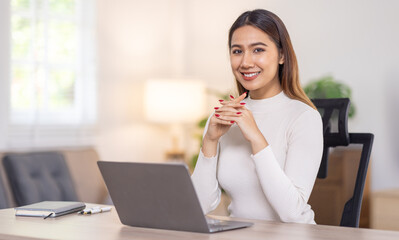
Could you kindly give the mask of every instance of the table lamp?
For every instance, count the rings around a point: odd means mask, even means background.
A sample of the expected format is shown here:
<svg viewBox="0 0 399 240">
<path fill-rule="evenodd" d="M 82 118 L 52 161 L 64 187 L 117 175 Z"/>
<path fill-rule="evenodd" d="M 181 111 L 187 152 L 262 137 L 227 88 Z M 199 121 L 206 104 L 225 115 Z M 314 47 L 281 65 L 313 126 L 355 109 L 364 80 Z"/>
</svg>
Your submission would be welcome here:
<svg viewBox="0 0 399 240">
<path fill-rule="evenodd" d="M 146 118 L 151 122 L 159 124 L 167 124 L 171 126 L 172 142 L 172 148 L 166 152 L 166 158 L 170 160 L 184 160 L 184 151 L 181 146 L 180 141 L 183 134 L 182 124 L 194 123 L 204 116 L 205 110 L 205 86 L 204 82 L 198 80 L 180 79 L 151 79 L 146 81 L 145 92 L 145 110 Z"/>
</svg>

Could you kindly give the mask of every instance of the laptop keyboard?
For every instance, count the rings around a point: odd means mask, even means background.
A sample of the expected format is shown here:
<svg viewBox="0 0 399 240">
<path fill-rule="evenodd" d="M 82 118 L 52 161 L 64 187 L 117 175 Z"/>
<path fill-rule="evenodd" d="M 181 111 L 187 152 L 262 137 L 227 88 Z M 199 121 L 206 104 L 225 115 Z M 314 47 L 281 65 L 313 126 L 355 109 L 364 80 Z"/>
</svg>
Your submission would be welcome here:
<svg viewBox="0 0 399 240">
<path fill-rule="evenodd" d="M 220 227 L 229 225 L 229 222 L 228 221 L 218 220 L 219 219 L 206 218 L 207 224 L 212 227 Z"/>
<path fill-rule="evenodd" d="M 233 229 L 239 228 L 246 227 L 253 225 L 252 223 L 248 223 L 235 221 L 221 220 L 216 219 L 205 216 L 210 232 L 214 232 Z"/>
<path fill-rule="evenodd" d="M 206 216 L 206 220 L 208 224 L 213 224 L 221 222 L 221 220 L 211 218 L 207 217 Z"/>
</svg>

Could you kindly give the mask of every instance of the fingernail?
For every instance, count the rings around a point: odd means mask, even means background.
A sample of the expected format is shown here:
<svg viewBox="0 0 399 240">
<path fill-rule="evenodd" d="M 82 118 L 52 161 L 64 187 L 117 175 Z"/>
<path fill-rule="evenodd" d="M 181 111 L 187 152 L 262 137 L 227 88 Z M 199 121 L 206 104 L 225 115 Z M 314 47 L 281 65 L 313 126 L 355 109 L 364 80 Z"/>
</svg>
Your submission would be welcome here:
<svg viewBox="0 0 399 240">
<path fill-rule="evenodd" d="M 234 99 L 235 98 L 231 95 L 230 94 L 230 98 Z"/>
<path fill-rule="evenodd" d="M 244 92 L 244 94 L 247 94 L 247 92 Z"/>
<path fill-rule="evenodd" d="M 225 100 L 219 100 L 219 102 L 223 102 Z"/>
<path fill-rule="evenodd" d="M 235 122 L 234 121 L 230 121 L 230 123 L 234 124 Z"/>
<path fill-rule="evenodd" d="M 214 107 L 215 110 L 219 109 L 219 107 Z"/>
<path fill-rule="evenodd" d="M 240 103 L 240 105 L 245 105 L 247 103 Z"/>
<path fill-rule="evenodd" d="M 238 112 L 235 114 L 241 114 L 243 112 Z"/>
<path fill-rule="evenodd" d="M 219 114 L 215 114 L 216 118 L 217 117 L 221 116 Z"/>
</svg>

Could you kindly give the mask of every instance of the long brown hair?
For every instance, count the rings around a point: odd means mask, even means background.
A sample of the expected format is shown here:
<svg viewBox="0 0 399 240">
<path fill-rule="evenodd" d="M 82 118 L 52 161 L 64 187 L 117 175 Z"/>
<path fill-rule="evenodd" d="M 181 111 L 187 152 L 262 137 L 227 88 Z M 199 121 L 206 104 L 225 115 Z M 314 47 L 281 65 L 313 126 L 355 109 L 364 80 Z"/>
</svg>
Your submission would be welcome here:
<svg viewBox="0 0 399 240">
<path fill-rule="evenodd" d="M 230 28 L 228 44 L 231 50 L 231 42 L 232 36 L 235 30 L 243 26 L 250 25 L 259 29 L 266 33 L 273 41 L 282 53 L 284 59 L 284 63 L 279 65 L 278 73 L 281 86 L 285 94 L 289 97 L 303 102 L 315 109 L 317 109 L 307 96 L 301 87 L 299 79 L 298 65 L 295 53 L 287 30 L 284 24 L 278 16 L 271 12 L 263 9 L 258 9 L 251 11 L 247 11 L 240 15 Z M 236 79 L 237 88 L 240 95 L 247 91 Z"/>
</svg>

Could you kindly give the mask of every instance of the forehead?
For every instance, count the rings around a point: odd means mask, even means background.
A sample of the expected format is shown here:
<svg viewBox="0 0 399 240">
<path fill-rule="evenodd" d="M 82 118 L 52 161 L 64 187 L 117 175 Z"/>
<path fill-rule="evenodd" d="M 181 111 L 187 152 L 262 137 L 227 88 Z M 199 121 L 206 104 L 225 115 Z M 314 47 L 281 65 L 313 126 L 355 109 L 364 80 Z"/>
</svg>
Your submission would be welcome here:
<svg viewBox="0 0 399 240">
<path fill-rule="evenodd" d="M 241 45 L 249 45 L 252 43 L 258 42 L 262 42 L 268 45 L 273 42 L 272 41 L 268 34 L 267 34 L 258 28 L 250 25 L 246 25 L 236 29 L 233 34 L 232 36 L 231 43 L 233 46 L 234 44 Z"/>
</svg>

